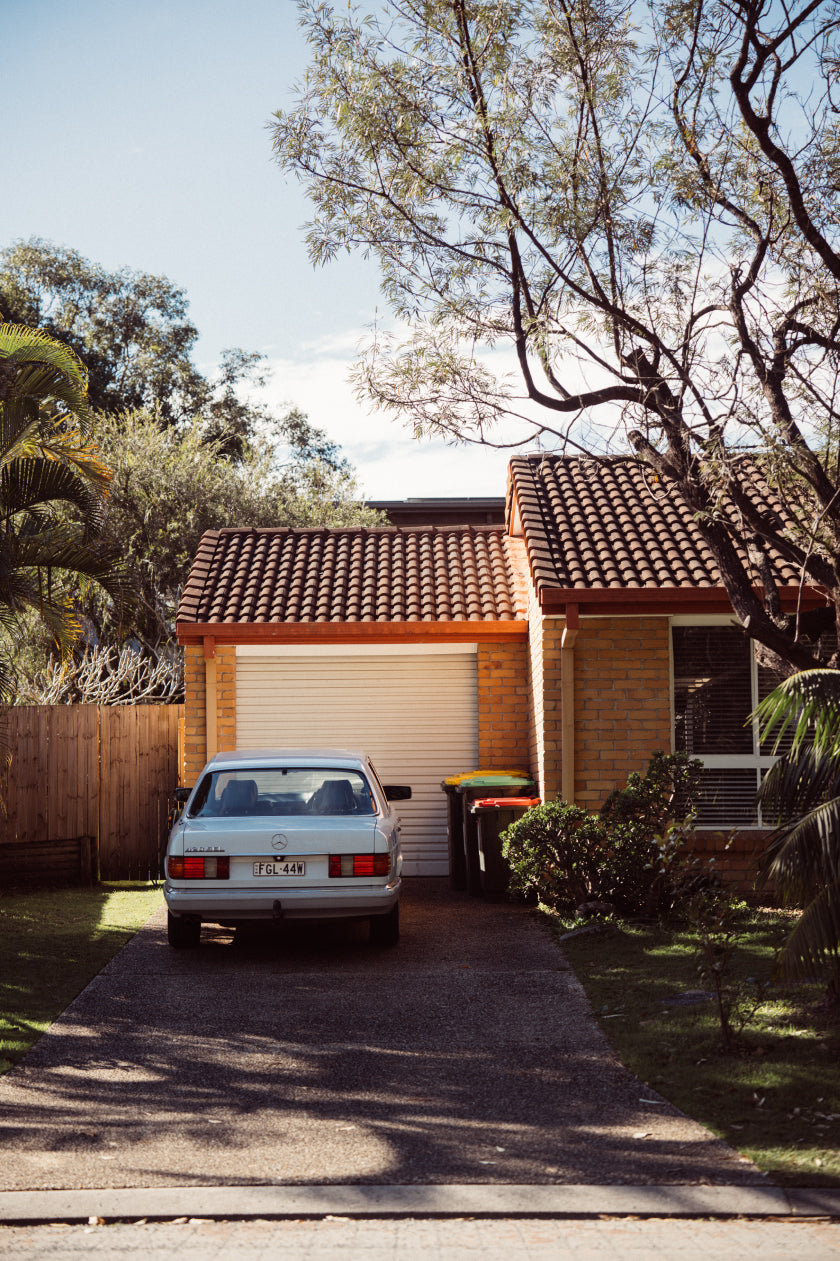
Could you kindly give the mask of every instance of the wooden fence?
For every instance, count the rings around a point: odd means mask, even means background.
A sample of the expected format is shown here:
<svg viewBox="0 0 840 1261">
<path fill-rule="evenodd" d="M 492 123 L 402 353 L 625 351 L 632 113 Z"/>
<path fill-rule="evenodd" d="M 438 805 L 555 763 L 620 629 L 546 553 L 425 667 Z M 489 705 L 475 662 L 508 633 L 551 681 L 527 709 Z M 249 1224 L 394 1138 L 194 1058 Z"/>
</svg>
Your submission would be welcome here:
<svg viewBox="0 0 840 1261">
<path fill-rule="evenodd" d="M 94 869 L 102 880 L 147 879 L 160 876 L 166 841 L 166 824 L 173 791 L 179 780 L 179 724 L 184 706 L 137 705 L 133 706 L 60 705 L 11 707 L 2 712 L 12 759 L 3 776 L 3 811 L 0 815 L 0 845 L 33 845 L 89 837 L 94 857 Z"/>
</svg>

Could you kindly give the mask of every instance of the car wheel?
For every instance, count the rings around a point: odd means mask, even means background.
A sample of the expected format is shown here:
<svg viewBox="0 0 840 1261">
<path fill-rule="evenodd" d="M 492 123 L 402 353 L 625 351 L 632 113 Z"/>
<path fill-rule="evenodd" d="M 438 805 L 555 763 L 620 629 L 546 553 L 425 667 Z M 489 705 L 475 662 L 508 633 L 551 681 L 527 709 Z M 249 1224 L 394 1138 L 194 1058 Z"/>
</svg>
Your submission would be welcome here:
<svg viewBox="0 0 840 1261">
<path fill-rule="evenodd" d="M 198 947 L 200 943 L 201 924 L 200 920 L 181 916 L 173 916 L 171 912 L 167 912 L 167 933 L 169 945 L 176 949 L 189 949 Z"/>
<path fill-rule="evenodd" d="M 384 915 L 378 915 L 370 918 L 370 939 L 372 944 L 384 947 L 389 947 L 397 944 L 400 936 L 399 913 L 399 903 L 396 903 L 390 912 Z"/>
</svg>

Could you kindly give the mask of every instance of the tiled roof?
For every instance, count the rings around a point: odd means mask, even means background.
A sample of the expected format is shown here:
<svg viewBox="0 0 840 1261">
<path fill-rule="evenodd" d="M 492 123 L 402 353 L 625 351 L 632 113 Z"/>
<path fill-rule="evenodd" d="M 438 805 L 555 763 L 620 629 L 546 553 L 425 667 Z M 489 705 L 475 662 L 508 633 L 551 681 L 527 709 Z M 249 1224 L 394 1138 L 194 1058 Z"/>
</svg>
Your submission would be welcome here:
<svg viewBox="0 0 840 1261">
<path fill-rule="evenodd" d="M 633 459 L 569 457 L 531 455 L 511 460 L 510 475 L 535 585 L 540 594 L 550 589 L 616 590 L 713 588 L 722 585 L 719 570 L 687 503 L 673 486 L 656 480 L 649 469 Z M 772 493 L 753 462 L 745 458 L 740 465 L 742 488 L 761 509 L 784 515 L 782 505 Z M 779 586 L 796 585 L 800 573 L 778 554 L 769 554 Z"/>
<path fill-rule="evenodd" d="M 517 609 L 515 572 L 506 554 L 505 531 L 499 527 L 453 527 L 313 529 L 228 529 L 206 532 L 202 540 L 178 609 L 178 623 L 204 624 L 512 621 L 525 615 Z"/>
</svg>

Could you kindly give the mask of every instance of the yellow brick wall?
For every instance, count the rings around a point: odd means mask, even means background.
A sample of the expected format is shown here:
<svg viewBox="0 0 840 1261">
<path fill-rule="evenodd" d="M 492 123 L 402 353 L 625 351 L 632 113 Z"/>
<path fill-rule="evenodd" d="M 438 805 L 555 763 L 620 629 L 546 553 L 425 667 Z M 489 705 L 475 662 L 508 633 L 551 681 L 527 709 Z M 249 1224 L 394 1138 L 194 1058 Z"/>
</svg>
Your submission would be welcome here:
<svg viewBox="0 0 840 1261">
<path fill-rule="evenodd" d="M 754 893 L 758 860 L 766 847 L 770 832 L 755 829 L 729 833 L 702 831 L 697 831 L 694 851 L 703 858 L 714 857 L 716 866 L 724 884 L 743 893 Z"/>
<path fill-rule="evenodd" d="M 219 752 L 236 749 L 236 658 L 234 645 L 216 646 L 217 741 Z"/>
<path fill-rule="evenodd" d="M 522 641 L 500 643 L 478 643 L 477 662 L 479 769 L 530 769 L 531 763 L 528 744 L 528 659 L 526 642 Z"/>
<path fill-rule="evenodd" d="M 184 768 L 185 782 L 189 787 L 193 784 L 207 760 L 207 740 L 205 703 L 206 693 L 205 663 L 203 646 L 188 644 L 185 648 L 185 705 Z M 216 646 L 216 718 L 218 751 L 227 751 L 236 748 L 236 670 L 235 645 Z"/>
<path fill-rule="evenodd" d="M 643 770 L 653 751 L 670 749 L 669 629 L 668 618 L 582 619 L 574 650 L 575 730 L 575 801 L 587 809 L 598 809 L 611 789 L 624 784 L 630 771 Z M 552 799 L 561 793 L 562 735 L 561 643 L 565 619 L 543 617 L 534 603 L 529 611 L 530 640 L 479 644 L 477 660 L 479 747 L 479 766 L 499 769 L 523 766 L 536 777 L 543 799 Z M 205 680 L 203 647 L 196 645 L 185 646 L 185 782 L 192 784 L 206 761 Z M 216 646 L 217 741 L 220 752 L 236 748 L 236 661 L 234 645 Z"/>
<path fill-rule="evenodd" d="M 529 739 L 531 754 L 531 769 L 536 777 L 543 800 L 552 800 L 561 794 L 562 742 L 562 703 L 560 651 L 565 619 L 544 617 L 532 593 L 528 613 L 529 622 L 530 686 L 529 711 Z"/>
<path fill-rule="evenodd" d="M 671 747 L 669 622 L 665 616 L 582 620 L 575 648 L 575 803 L 591 810 L 598 809 L 611 789 L 624 785 L 630 772 L 644 770 L 651 755 L 658 750 L 669 752 Z"/>
<path fill-rule="evenodd" d="M 206 760 L 205 683 L 205 675 L 203 649 L 201 645 L 188 644 L 184 646 L 185 662 L 185 724 L 184 747 L 184 781 L 187 786 L 193 786 Z"/>
<path fill-rule="evenodd" d="M 529 688 L 528 709 L 528 728 L 529 760 L 530 770 L 540 787 L 545 781 L 545 772 L 542 743 L 544 709 L 543 704 L 543 655 L 542 617 L 532 591 L 529 596 L 528 611 L 529 630 L 528 637 L 528 684 Z"/>
</svg>

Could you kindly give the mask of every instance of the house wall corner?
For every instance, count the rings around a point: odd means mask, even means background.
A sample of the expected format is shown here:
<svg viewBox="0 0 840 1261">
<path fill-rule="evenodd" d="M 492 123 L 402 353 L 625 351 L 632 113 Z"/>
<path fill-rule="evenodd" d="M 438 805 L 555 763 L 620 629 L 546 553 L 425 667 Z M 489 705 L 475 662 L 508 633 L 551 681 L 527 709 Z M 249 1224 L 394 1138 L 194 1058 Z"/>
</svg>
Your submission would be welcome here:
<svg viewBox="0 0 840 1261">
<path fill-rule="evenodd" d="M 185 784 L 193 786 L 207 760 L 206 686 L 207 678 L 204 651 L 202 644 L 186 644 L 184 648 L 185 676 L 184 771 Z M 216 677 L 216 735 L 218 751 L 229 751 L 236 748 L 236 658 L 234 645 L 217 645 L 214 654 Z"/>
</svg>

